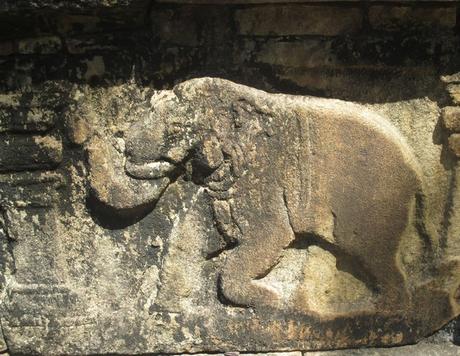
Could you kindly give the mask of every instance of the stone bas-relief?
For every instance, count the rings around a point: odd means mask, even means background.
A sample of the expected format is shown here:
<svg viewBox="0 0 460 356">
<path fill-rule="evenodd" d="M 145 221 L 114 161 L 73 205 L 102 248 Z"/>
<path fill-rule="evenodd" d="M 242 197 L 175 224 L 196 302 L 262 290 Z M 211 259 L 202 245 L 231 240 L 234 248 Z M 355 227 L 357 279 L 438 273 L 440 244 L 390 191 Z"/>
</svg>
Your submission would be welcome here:
<svg viewBox="0 0 460 356">
<path fill-rule="evenodd" d="M 412 343 L 437 330 L 459 313 L 458 298 L 460 281 L 454 243 L 443 236 L 442 217 L 449 206 L 432 182 L 450 179 L 433 175 L 437 164 L 420 160 L 424 155 L 402 130 L 384 114 L 385 108 L 369 108 L 350 102 L 322 98 L 271 94 L 221 79 L 201 78 L 180 83 L 172 89 L 130 96 L 131 103 L 116 122 L 103 122 L 101 116 L 110 121 L 108 96 L 121 97 L 124 89 L 104 92 L 99 103 L 89 93 L 74 93 L 75 105 L 69 113 L 68 137 L 83 155 L 74 157 L 53 178 L 43 175 L 42 180 L 57 182 L 62 191 L 64 179 L 70 180 L 69 191 L 39 212 L 34 204 L 32 214 L 6 202 L 1 212 L 4 240 L 14 241 L 13 248 L 1 247 L 10 255 L 5 317 L 1 318 L 3 333 L 13 351 L 25 353 L 66 354 L 219 352 L 228 350 L 251 351 L 316 350 L 366 346 L 388 346 Z M 43 267 L 43 279 L 38 285 L 25 257 L 39 250 Z M 32 246 L 23 236 L 38 235 Z M 438 152 L 434 144 L 428 154 Z"/>
<path fill-rule="evenodd" d="M 228 308 L 254 308 L 257 312 L 271 309 L 280 314 L 289 313 L 332 319 L 341 317 L 352 321 L 363 316 L 408 318 L 407 327 L 411 325 L 410 319 L 417 319 L 418 309 L 426 297 L 427 278 L 417 281 L 405 273 L 400 261 L 399 250 L 403 236 L 413 227 L 412 239 L 420 246 L 420 263 L 429 264 L 436 258 L 436 235 L 425 225 L 423 180 L 419 165 L 409 146 L 395 128 L 379 115 L 358 105 L 336 100 L 268 94 L 218 79 L 197 79 L 180 84 L 170 91 L 157 92 L 152 98 L 150 113 L 127 129 L 124 157 L 112 160 L 104 141 L 96 138 L 88 145 L 92 194 L 107 207 L 115 209 L 113 214 L 128 218 L 148 214 L 171 183 L 181 179 L 192 182 L 203 194 L 212 207 L 213 221 L 222 239 L 221 244 L 211 255 L 224 261 L 215 281 L 217 288 L 215 298 Z M 314 254 L 314 246 L 334 256 L 337 268 L 361 282 L 367 302 L 359 309 L 354 306 L 323 315 L 321 306 L 317 311 L 309 300 L 321 298 L 317 295 L 303 295 L 301 290 L 292 291 L 290 298 L 283 298 L 283 292 L 263 281 L 276 267 L 288 249 L 298 247 Z M 402 342 L 405 336 L 402 332 L 399 337 L 388 340 L 388 344 Z M 284 273 L 290 274 L 288 264 Z M 450 303 L 446 293 L 444 302 Z"/>
<path fill-rule="evenodd" d="M 212 201 L 215 223 L 230 249 L 219 279 L 223 296 L 232 305 L 249 307 L 269 306 L 283 310 L 282 300 L 274 289 L 263 285 L 261 281 L 278 262 L 284 250 L 293 244 L 318 245 L 334 254 L 343 268 L 363 281 L 378 296 L 377 309 L 381 312 L 406 308 L 409 301 L 406 281 L 398 262 L 397 254 L 403 232 L 410 223 L 424 223 L 415 220 L 417 197 L 423 197 L 422 184 L 418 166 L 409 148 L 397 131 L 376 114 L 350 103 L 324 99 L 272 96 L 219 80 L 191 80 L 171 91 L 162 92 L 151 99 L 152 110 L 147 117 L 131 126 L 126 141 L 125 175 L 137 179 L 129 188 L 130 177 L 120 186 L 118 178 L 111 182 L 105 169 L 113 167 L 101 141 L 90 144 L 91 184 L 99 200 L 122 212 L 155 203 L 164 188 L 164 183 L 181 170 L 198 185 L 203 186 Z M 432 254 L 430 237 L 422 225 L 419 230 L 428 253 Z M 123 173 L 119 166 L 115 176 Z"/>
</svg>

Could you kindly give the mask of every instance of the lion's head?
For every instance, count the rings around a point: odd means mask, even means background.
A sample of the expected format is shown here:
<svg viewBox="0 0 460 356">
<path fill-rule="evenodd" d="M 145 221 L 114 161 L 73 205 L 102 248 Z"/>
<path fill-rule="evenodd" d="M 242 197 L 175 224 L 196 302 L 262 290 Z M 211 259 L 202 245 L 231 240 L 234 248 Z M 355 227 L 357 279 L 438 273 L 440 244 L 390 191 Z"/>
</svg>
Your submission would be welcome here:
<svg viewBox="0 0 460 356">
<path fill-rule="evenodd" d="M 220 120 L 211 120 L 215 110 L 215 116 L 219 116 L 218 109 L 209 105 L 201 105 L 197 102 L 190 106 L 191 97 L 200 97 L 196 100 L 206 100 L 206 97 L 195 92 L 191 93 L 187 92 L 189 86 L 185 85 L 170 91 L 160 91 L 151 98 L 151 109 L 148 116 L 132 125 L 126 136 L 126 159 L 125 170 L 131 176 L 140 179 L 156 179 L 170 175 L 177 167 L 182 165 L 189 160 L 200 167 L 201 171 L 211 172 L 220 166 L 224 159 L 225 149 L 225 140 L 223 133 L 228 132 L 228 118 L 220 116 Z"/>
</svg>

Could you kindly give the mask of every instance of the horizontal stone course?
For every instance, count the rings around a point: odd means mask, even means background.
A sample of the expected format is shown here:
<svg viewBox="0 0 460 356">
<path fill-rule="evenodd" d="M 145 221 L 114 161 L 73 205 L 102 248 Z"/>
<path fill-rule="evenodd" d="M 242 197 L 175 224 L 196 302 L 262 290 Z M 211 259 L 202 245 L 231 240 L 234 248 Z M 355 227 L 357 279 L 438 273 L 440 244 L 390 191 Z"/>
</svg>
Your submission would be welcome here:
<svg viewBox="0 0 460 356">
<path fill-rule="evenodd" d="M 275 35 L 279 36 L 290 35 L 319 35 L 332 36 L 347 33 L 357 32 L 361 29 L 362 21 L 362 13 L 360 7 L 320 6 L 296 5 L 277 5 L 273 6 L 254 7 L 238 10 L 235 16 L 239 34 L 255 36 L 264 36 Z"/>
<path fill-rule="evenodd" d="M 141 4 L 146 4 L 145 0 L 87 0 L 38 0 L 34 1 L 20 0 L 0 0 L 0 12 L 21 11 L 27 10 L 56 9 L 65 9 L 82 10 L 86 9 L 103 8 Z"/>
<path fill-rule="evenodd" d="M 450 95 L 452 102 L 456 105 L 460 105 L 460 84 L 451 84 L 447 85 L 447 90 Z"/>
<path fill-rule="evenodd" d="M 62 144 L 61 140 L 53 136 L 37 136 L 5 134 L 0 138 L 0 172 L 15 171 L 43 169 L 48 169 L 56 167 L 62 160 Z"/>
<path fill-rule="evenodd" d="M 54 127 L 57 113 L 53 104 L 49 103 L 43 103 L 44 99 L 37 93 L 22 94 L 14 93 L 10 94 L 0 94 L 0 133 L 5 132 L 25 132 L 46 131 Z"/>
<path fill-rule="evenodd" d="M 168 3 L 191 4 L 256 4 L 279 3 L 327 3 L 331 2 L 340 3 L 359 2 L 363 0 L 156 0 L 160 3 Z M 418 2 L 454 2 L 457 0 L 418 0 Z M 378 2 L 382 3 L 386 2 L 395 3 L 395 1 L 391 0 L 367 0 L 370 2 Z M 400 0 L 396 1 L 401 3 L 408 2 L 415 2 L 412 0 Z"/>
<path fill-rule="evenodd" d="M 324 66 L 336 66 L 342 61 L 335 55 L 331 49 L 331 42 L 322 40 L 311 39 L 307 41 L 296 41 L 298 42 L 288 41 L 270 40 L 260 45 L 258 51 L 254 51 L 254 61 L 267 64 L 284 66 L 289 67 L 297 67 L 310 68 Z"/>
<path fill-rule="evenodd" d="M 62 48 L 62 44 L 60 38 L 55 36 L 43 36 L 45 37 L 30 38 L 19 40 L 17 44 L 18 48 L 18 53 L 23 54 L 49 54 L 58 52 Z"/>
<path fill-rule="evenodd" d="M 54 126 L 55 114 L 53 111 L 48 109 L 35 107 L 22 110 L 18 108 L 5 108 L 0 106 L 0 132 L 18 132 L 41 131 L 46 131 L 50 129 Z"/>
<path fill-rule="evenodd" d="M 431 7 L 425 7 L 378 5 L 370 6 L 369 13 L 369 21 L 372 27 L 377 28 L 392 29 L 397 30 L 403 25 L 414 25 L 437 26 L 448 28 L 454 28 L 456 25 L 456 6 L 435 8 Z"/>
</svg>

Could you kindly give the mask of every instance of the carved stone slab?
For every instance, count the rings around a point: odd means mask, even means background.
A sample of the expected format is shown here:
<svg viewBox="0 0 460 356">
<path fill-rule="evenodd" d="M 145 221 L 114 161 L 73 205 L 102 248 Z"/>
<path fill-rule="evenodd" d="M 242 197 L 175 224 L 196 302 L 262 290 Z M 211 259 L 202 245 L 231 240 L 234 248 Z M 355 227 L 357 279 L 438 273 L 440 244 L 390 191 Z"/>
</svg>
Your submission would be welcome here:
<svg viewBox="0 0 460 356">
<path fill-rule="evenodd" d="M 339 100 L 268 93 L 220 79 L 203 78 L 186 81 L 169 90 L 129 94 L 130 105 L 120 107 L 117 121 L 107 113 L 121 92 L 106 90 L 103 95 L 75 91 L 76 100 L 66 115 L 68 136 L 77 150 L 59 171 L 70 182 L 54 201 L 42 207 L 13 204 L 14 188 L 5 189 L 1 216 L 3 241 L 15 241 L 3 254 L 8 257 L 6 315 L 1 324 L 14 352 L 64 354 L 213 352 L 227 350 L 252 351 L 312 350 L 366 346 L 387 346 L 411 343 L 435 331 L 459 313 L 460 280 L 455 233 L 459 221 L 445 218 L 459 202 L 455 188 L 455 168 L 441 165 L 441 146 L 431 143 L 437 115 L 425 122 L 425 130 L 412 135 L 418 128 L 403 109 L 396 116 L 389 105 L 366 106 Z M 35 253 L 41 255 L 40 263 L 49 263 L 39 271 L 30 270 L 27 258 Z M 40 187 L 51 183 L 39 175 L 29 178 Z"/>
</svg>

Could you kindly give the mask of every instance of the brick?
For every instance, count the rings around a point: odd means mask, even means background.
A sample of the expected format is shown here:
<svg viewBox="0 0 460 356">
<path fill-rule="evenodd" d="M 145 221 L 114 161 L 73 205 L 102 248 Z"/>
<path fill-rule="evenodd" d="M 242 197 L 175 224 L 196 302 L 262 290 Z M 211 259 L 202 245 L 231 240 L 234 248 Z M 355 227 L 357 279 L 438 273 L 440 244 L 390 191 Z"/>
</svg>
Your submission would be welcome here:
<svg viewBox="0 0 460 356">
<path fill-rule="evenodd" d="M 211 4 L 216 5 L 239 4 L 275 4 L 282 3 L 280 4 L 293 3 L 328 3 L 332 2 L 337 3 L 349 3 L 358 2 L 362 0 L 157 0 L 158 3 L 167 3 L 190 4 Z M 459 0 L 416 0 L 419 2 L 430 2 L 453 3 Z M 369 2 L 387 2 L 385 1 L 391 2 L 394 0 L 369 0 Z M 407 3 L 414 2 L 414 0 L 399 0 L 398 2 L 402 3 L 406 2 Z"/>
<path fill-rule="evenodd" d="M 458 157 L 460 157 L 460 133 L 455 133 L 450 136 L 448 140 L 449 146 L 449 147 L 454 154 Z"/>
<path fill-rule="evenodd" d="M 460 105 L 460 84 L 451 84 L 447 85 L 447 91 L 448 91 L 452 101 L 455 105 Z"/>
<path fill-rule="evenodd" d="M 299 0 L 157 0 L 158 3 L 169 3 L 192 4 L 211 4 L 215 5 L 238 4 L 268 4 L 266 3 L 274 4 L 279 3 L 283 4 L 290 3 L 318 3 L 339 2 L 343 2 L 347 3 L 352 2 L 357 2 L 361 0 Z"/>
<path fill-rule="evenodd" d="M 23 93 L 10 93 L 0 94 L 0 133 L 5 132 L 43 132 L 49 130 L 54 127 L 57 115 L 59 102 L 59 92 L 55 92 L 51 87 L 52 94 L 49 88 L 42 87 L 34 93 L 29 92 Z"/>
<path fill-rule="evenodd" d="M 0 132 L 21 132 L 42 131 L 46 131 L 52 128 L 55 122 L 55 113 L 51 110 L 43 108 L 35 107 L 24 108 L 20 107 L 2 107 L 0 104 Z"/>
<path fill-rule="evenodd" d="M 198 29 L 200 25 L 195 16 L 194 8 L 183 8 L 176 11 L 168 10 L 159 10 L 151 12 L 153 31 L 154 35 L 159 37 L 163 41 L 179 45 L 188 46 L 195 46 L 199 44 Z"/>
<path fill-rule="evenodd" d="M 62 46 L 61 40 L 55 36 L 45 36 L 47 37 L 31 38 L 22 39 L 18 41 L 18 52 L 21 54 L 50 54 L 59 52 L 61 50 Z"/>
<path fill-rule="evenodd" d="M 271 5 L 267 6 L 247 8 L 236 11 L 235 18 L 237 25 L 239 34 L 244 35 L 266 36 L 277 35 L 275 36 L 298 35 L 317 35 L 332 36 L 347 33 L 352 33 L 360 30 L 362 23 L 362 16 L 361 9 L 357 7 L 321 6 L 297 5 Z"/>
<path fill-rule="evenodd" d="M 456 83 L 460 82 L 460 72 L 459 72 L 447 75 L 445 75 L 441 76 L 441 81 L 445 83 Z"/>
<path fill-rule="evenodd" d="M 0 188 L 3 196 L 17 208 L 34 207 L 50 207 L 59 202 L 62 197 L 60 194 L 61 189 L 65 187 L 66 182 L 64 176 L 58 173 L 51 171 L 39 171 L 29 172 L 14 172 L 0 175 Z"/>
<path fill-rule="evenodd" d="M 53 136 L 25 135 L 17 135 L 5 134 L 0 139 L 0 172 L 46 169 L 50 169 L 56 167 L 62 160 L 62 143 L 60 139 Z"/>
<path fill-rule="evenodd" d="M 451 131 L 458 132 L 460 132 L 460 107 L 456 107 L 455 106 L 451 107 L 447 107 L 443 108 L 442 112 L 442 116 L 444 125 L 445 128 Z"/>
<path fill-rule="evenodd" d="M 257 62 L 288 67 L 296 67 L 309 68 L 329 66 L 336 66 L 339 61 L 331 49 L 331 42 L 322 40 L 310 39 L 310 40 L 294 42 L 288 41 L 282 41 L 270 40 L 260 46 L 258 52 L 255 52 L 254 59 Z"/>
<path fill-rule="evenodd" d="M 432 86 L 432 82 L 425 79 L 435 76 L 434 70 L 430 68 L 398 68 L 370 67 L 366 68 L 358 67 L 345 67 L 315 68 L 301 68 L 281 67 L 275 72 L 276 78 L 286 86 L 296 88 L 296 91 L 314 95 L 330 97 L 354 101 L 371 102 L 377 98 L 381 101 L 390 102 L 400 101 L 402 97 L 423 97 Z M 384 88 L 378 83 L 385 83 Z"/>
<path fill-rule="evenodd" d="M 430 26 L 449 28 L 454 28 L 456 25 L 456 10 L 455 6 L 438 8 L 428 7 L 390 6 L 382 5 L 370 6 L 369 13 L 369 21 L 372 27 L 378 29 L 396 30 L 405 25 L 417 25 Z"/>
<path fill-rule="evenodd" d="M 99 51 L 116 51 L 121 49 L 116 42 L 117 40 L 111 35 L 105 35 L 100 36 L 95 36 L 84 38 L 71 38 L 66 40 L 66 45 L 67 51 L 71 54 L 83 54 L 88 52 Z"/>
</svg>

